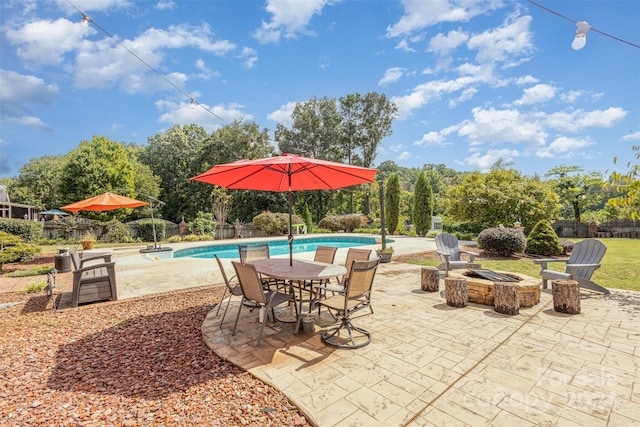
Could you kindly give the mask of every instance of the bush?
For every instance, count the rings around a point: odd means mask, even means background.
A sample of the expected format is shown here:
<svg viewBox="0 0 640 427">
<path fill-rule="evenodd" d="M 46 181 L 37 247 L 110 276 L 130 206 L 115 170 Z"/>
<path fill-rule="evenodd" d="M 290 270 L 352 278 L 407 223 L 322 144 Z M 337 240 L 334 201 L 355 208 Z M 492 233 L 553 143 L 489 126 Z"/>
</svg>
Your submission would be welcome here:
<svg viewBox="0 0 640 427">
<path fill-rule="evenodd" d="M 22 261 L 32 259 L 37 254 L 41 252 L 41 248 L 36 245 L 24 243 L 20 237 L 1 231 L 0 232 L 0 272 L 2 272 L 3 265 L 6 263 Z"/>
<path fill-rule="evenodd" d="M 364 214 L 346 214 L 344 215 L 340 215 L 328 216 L 324 218 L 319 222 L 318 226 L 335 232 L 343 231 L 348 232 L 354 232 L 356 229 L 365 227 L 367 225 L 368 219 Z"/>
<path fill-rule="evenodd" d="M 527 238 L 526 245 L 526 253 L 531 254 L 549 256 L 555 256 L 563 253 L 563 247 L 560 242 L 559 238 L 548 220 L 540 220 L 534 227 Z"/>
<path fill-rule="evenodd" d="M 478 236 L 477 240 L 479 248 L 489 253 L 504 256 L 510 256 L 516 253 L 524 252 L 526 245 L 526 238 L 522 230 L 523 229 L 509 228 L 489 228 L 482 231 Z"/>
<path fill-rule="evenodd" d="M 0 218 L 0 231 L 3 231 L 12 235 L 19 236 L 23 242 L 29 243 L 38 244 L 43 232 L 44 226 L 40 221 L 31 221 L 9 218 Z"/>
<path fill-rule="evenodd" d="M 200 210 L 197 214 L 196 218 L 188 224 L 189 231 L 193 233 L 196 227 L 199 234 L 215 235 L 217 223 L 212 213 L 202 212 Z"/>
<path fill-rule="evenodd" d="M 145 242 L 153 242 L 154 240 L 153 228 L 154 224 L 151 220 L 139 221 L 138 237 Z M 156 239 L 157 241 L 164 240 L 165 234 L 166 225 L 164 221 L 155 221 Z"/>
<path fill-rule="evenodd" d="M 99 239 L 100 242 L 109 243 L 128 243 L 133 241 L 128 225 L 122 223 L 116 219 L 101 224 L 101 230 L 102 232 Z"/>
<path fill-rule="evenodd" d="M 253 225 L 268 235 L 287 235 L 289 232 L 289 218 L 288 213 L 275 213 L 266 211 L 253 218 Z M 292 215 L 292 224 L 299 224 L 304 223 L 303 219 L 297 215 Z"/>
<path fill-rule="evenodd" d="M 571 253 L 573 248 L 574 243 L 566 239 L 560 239 L 560 244 L 561 244 L 563 248 L 563 252 L 562 253 L 563 255 L 567 255 Z"/>
</svg>

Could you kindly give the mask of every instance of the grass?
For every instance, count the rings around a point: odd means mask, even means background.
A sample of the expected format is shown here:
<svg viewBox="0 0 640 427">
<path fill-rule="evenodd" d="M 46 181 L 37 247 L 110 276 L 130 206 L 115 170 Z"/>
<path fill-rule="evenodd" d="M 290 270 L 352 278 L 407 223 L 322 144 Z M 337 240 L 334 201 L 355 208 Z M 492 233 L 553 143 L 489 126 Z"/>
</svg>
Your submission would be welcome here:
<svg viewBox="0 0 640 427">
<path fill-rule="evenodd" d="M 46 274 L 54 267 L 52 266 L 47 266 L 43 267 L 40 267 L 28 269 L 23 269 L 14 271 L 10 273 L 6 274 L 6 277 L 13 277 L 11 278 L 20 277 L 25 277 L 41 275 Z"/>
<path fill-rule="evenodd" d="M 37 281 L 39 282 L 34 282 L 29 285 L 25 288 L 25 293 L 35 293 L 40 292 L 46 288 L 47 284 L 47 283 L 43 281 Z"/>
<path fill-rule="evenodd" d="M 607 247 L 607 251 L 601 263 L 601 268 L 595 271 L 592 277 L 593 281 L 607 288 L 640 291 L 640 264 L 638 256 L 640 252 L 640 239 L 611 239 L 600 239 Z M 497 270 L 516 272 L 539 278 L 539 266 L 535 265 L 532 260 L 521 259 L 519 260 L 491 261 L 479 261 L 483 268 Z M 432 259 L 427 261 L 417 261 L 411 263 L 428 266 L 436 266 L 441 263 Z M 549 267 L 564 271 L 564 263 L 550 263 Z"/>
</svg>

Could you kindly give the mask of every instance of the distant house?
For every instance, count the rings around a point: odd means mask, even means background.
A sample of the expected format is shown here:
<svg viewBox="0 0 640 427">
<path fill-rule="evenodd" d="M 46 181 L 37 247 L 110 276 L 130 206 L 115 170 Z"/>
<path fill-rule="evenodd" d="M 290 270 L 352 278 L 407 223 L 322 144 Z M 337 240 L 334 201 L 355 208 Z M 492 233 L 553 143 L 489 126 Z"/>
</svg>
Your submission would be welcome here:
<svg viewBox="0 0 640 427">
<path fill-rule="evenodd" d="M 16 218 L 37 221 L 38 213 L 41 209 L 37 206 L 35 206 L 11 202 L 5 185 L 0 185 L 0 217 L 5 218 Z"/>
</svg>

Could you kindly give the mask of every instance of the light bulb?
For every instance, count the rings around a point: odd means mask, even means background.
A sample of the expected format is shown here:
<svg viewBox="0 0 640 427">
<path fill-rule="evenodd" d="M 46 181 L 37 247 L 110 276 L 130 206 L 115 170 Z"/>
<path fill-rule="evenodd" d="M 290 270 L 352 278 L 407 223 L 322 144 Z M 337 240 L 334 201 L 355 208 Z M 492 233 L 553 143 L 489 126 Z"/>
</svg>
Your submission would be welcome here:
<svg viewBox="0 0 640 427">
<path fill-rule="evenodd" d="M 581 22 L 577 22 L 576 24 L 578 28 L 576 31 L 576 34 L 571 46 L 575 50 L 579 50 L 583 48 L 586 44 L 586 37 L 587 33 L 591 27 L 587 22 L 583 21 Z"/>
<path fill-rule="evenodd" d="M 190 103 L 190 107 L 191 109 L 195 109 L 196 105 L 196 103 L 195 99 L 192 98 Z"/>
<path fill-rule="evenodd" d="M 90 18 L 85 14 L 83 14 L 83 19 L 82 17 L 81 25 L 83 28 L 87 28 L 88 27 L 90 22 L 91 22 L 91 18 Z"/>
</svg>

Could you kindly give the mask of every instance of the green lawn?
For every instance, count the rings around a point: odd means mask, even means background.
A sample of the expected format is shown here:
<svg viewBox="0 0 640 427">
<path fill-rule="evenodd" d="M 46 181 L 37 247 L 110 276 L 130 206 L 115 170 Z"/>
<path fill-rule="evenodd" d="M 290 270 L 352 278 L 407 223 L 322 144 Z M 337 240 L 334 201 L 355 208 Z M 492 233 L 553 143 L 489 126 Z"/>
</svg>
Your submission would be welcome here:
<svg viewBox="0 0 640 427">
<path fill-rule="evenodd" d="M 601 268 L 597 270 L 592 277 L 593 281 L 605 287 L 610 288 L 640 291 L 640 239 L 600 239 L 607 247 L 607 251 L 601 263 Z M 540 268 L 530 260 L 514 260 L 512 261 L 479 261 L 483 268 L 517 272 L 538 278 Z M 413 263 L 421 265 L 437 266 L 440 262 L 435 261 L 418 261 Z M 564 271 L 564 263 L 551 263 L 548 267 Z"/>
</svg>

